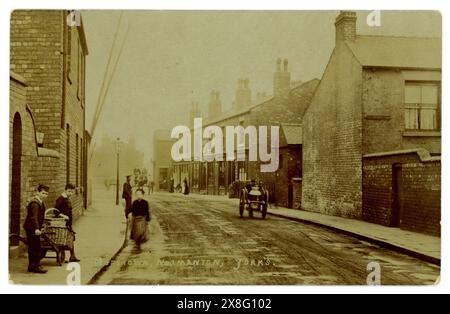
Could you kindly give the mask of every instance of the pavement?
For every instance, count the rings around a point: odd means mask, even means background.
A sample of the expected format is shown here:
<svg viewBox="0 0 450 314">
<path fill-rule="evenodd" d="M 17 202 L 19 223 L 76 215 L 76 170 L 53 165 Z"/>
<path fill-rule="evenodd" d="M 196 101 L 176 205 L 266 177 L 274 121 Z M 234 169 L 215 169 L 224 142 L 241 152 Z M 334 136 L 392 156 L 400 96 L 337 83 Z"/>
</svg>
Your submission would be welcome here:
<svg viewBox="0 0 450 314">
<path fill-rule="evenodd" d="M 100 272 L 109 265 L 110 261 L 120 250 L 124 244 L 126 224 L 122 206 L 116 206 L 114 191 L 107 191 L 103 188 L 94 190 L 95 196 L 92 204 L 74 224 L 73 228 L 76 232 L 75 248 L 77 257 L 82 261 L 79 263 L 80 275 L 80 284 L 87 284 Z M 26 248 L 22 252 L 10 257 L 9 266 L 10 284 L 37 285 L 66 285 L 69 274 L 73 273 L 73 268 L 67 269 L 69 264 L 64 264 L 59 267 L 54 258 L 45 258 L 41 261 L 42 267 L 48 271 L 46 274 L 35 274 L 26 272 L 27 268 L 27 257 Z M 66 252 L 66 262 L 69 258 L 69 252 Z M 46 254 L 52 257 L 53 251 Z M 68 279 L 74 279 L 70 275 Z"/>
<path fill-rule="evenodd" d="M 341 284 L 364 285 L 372 282 L 374 268 L 379 270 L 380 285 L 432 285 L 439 281 L 440 267 L 433 264 L 316 224 L 299 222 L 270 215 L 264 221 L 257 212 L 253 218 L 249 218 L 247 214 L 240 218 L 236 201 L 223 197 L 161 193 L 155 193 L 147 196 L 153 217 L 149 227 L 150 231 L 150 241 L 144 245 L 141 251 L 136 250 L 132 241 L 116 256 L 109 267 L 102 272 L 91 284 L 132 285 L 189 285 L 193 284 L 252 285 L 308 285 Z M 272 213 L 280 209 L 271 209 Z"/>
<path fill-rule="evenodd" d="M 434 236 L 419 233 L 380 225 L 354 219 L 343 218 L 314 212 L 310 212 L 302 210 L 271 206 L 268 211 L 269 215 L 275 216 L 305 223 L 308 223 L 323 227 L 352 236 L 357 238 L 413 257 L 418 258 L 433 264 L 440 265 L 441 255 L 441 238 Z M 235 205 L 239 204 L 239 199 L 230 199 L 226 196 L 218 196 L 190 194 L 190 197 L 215 199 L 225 201 Z"/>
</svg>

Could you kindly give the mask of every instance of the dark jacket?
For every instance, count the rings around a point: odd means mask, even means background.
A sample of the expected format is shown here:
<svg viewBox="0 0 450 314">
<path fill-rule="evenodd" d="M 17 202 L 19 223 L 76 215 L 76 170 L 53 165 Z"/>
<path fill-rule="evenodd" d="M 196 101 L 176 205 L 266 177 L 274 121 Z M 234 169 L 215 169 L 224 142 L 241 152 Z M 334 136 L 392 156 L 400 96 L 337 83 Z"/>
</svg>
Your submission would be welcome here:
<svg viewBox="0 0 450 314">
<path fill-rule="evenodd" d="M 127 182 L 126 181 L 123 185 L 123 189 L 122 198 L 126 200 L 131 200 L 132 196 L 132 189 L 131 185 Z"/>
<path fill-rule="evenodd" d="M 34 230 L 41 229 L 44 223 L 45 213 L 45 204 L 42 202 L 36 197 L 35 197 L 30 200 L 30 201 L 27 206 L 27 215 L 23 226 L 25 230 L 36 231 Z"/>
<path fill-rule="evenodd" d="M 127 217 L 131 210 L 132 203 L 132 189 L 131 185 L 127 182 L 125 182 L 123 186 L 123 189 L 122 198 L 125 199 L 126 204 L 125 205 L 125 216 Z"/>
<path fill-rule="evenodd" d="M 131 212 L 133 215 L 134 216 L 144 216 L 146 217 L 146 221 L 150 221 L 151 219 L 150 211 L 148 202 L 146 200 L 142 199 L 143 200 L 135 200 L 132 205 Z"/>
<path fill-rule="evenodd" d="M 67 222 L 67 226 L 71 228 L 72 226 L 72 220 L 73 216 L 72 211 L 72 205 L 70 199 L 61 195 L 56 201 L 54 207 L 60 211 L 63 214 L 69 217 L 69 219 Z"/>
</svg>

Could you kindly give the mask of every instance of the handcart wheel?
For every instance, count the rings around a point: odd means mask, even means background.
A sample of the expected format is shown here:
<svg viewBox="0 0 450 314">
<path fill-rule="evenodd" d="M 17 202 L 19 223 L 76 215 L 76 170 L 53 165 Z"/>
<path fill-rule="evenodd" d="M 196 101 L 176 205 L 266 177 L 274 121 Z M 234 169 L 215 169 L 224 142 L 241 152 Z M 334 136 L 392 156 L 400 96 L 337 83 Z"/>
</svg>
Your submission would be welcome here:
<svg viewBox="0 0 450 314">
<path fill-rule="evenodd" d="M 57 257 L 58 257 L 57 261 L 58 261 L 60 267 L 64 262 L 65 260 L 65 251 L 64 249 L 60 249 L 58 254 Z"/>
<path fill-rule="evenodd" d="M 262 210 L 262 219 L 265 219 L 266 218 L 267 210 L 267 205 L 263 204 L 265 205 L 261 205 L 262 209 L 261 212 Z"/>
<path fill-rule="evenodd" d="M 243 216 L 245 206 L 245 202 L 243 196 L 241 196 L 239 206 L 239 212 L 241 219 Z"/>
</svg>

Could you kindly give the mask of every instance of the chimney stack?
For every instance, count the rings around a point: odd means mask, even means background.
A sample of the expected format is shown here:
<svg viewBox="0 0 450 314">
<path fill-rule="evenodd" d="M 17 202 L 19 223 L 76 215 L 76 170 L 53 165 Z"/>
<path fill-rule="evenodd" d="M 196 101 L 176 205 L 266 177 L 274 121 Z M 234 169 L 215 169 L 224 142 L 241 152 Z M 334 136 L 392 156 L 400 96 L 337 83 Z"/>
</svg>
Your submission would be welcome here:
<svg viewBox="0 0 450 314">
<path fill-rule="evenodd" d="M 189 125 L 192 126 L 193 126 L 194 117 L 195 118 L 201 118 L 201 112 L 199 108 L 199 103 L 197 102 L 191 102 L 190 118 Z"/>
<path fill-rule="evenodd" d="M 281 58 L 278 58 L 276 64 L 276 70 L 274 74 L 273 89 L 274 98 L 275 97 L 286 97 L 289 95 L 290 89 L 290 79 L 291 81 L 290 73 L 288 70 L 288 59 L 284 59 L 283 62 L 283 70 L 281 69 L 281 65 L 282 61 Z"/>
<path fill-rule="evenodd" d="M 336 36 L 336 45 L 340 42 L 347 41 L 354 41 L 356 37 L 356 21 L 357 19 L 356 12 L 350 11 L 340 11 L 340 14 L 336 18 L 335 24 Z"/>
<path fill-rule="evenodd" d="M 244 79 L 242 78 L 238 80 L 238 87 L 235 94 L 235 99 L 233 103 L 233 110 L 239 110 L 251 104 L 251 91 L 249 87 L 249 80 L 248 78 Z"/>
<path fill-rule="evenodd" d="M 211 119 L 215 118 L 221 115 L 222 113 L 221 103 L 220 98 L 220 92 L 218 91 L 213 90 L 211 93 L 211 97 L 208 108 L 208 118 Z"/>
</svg>

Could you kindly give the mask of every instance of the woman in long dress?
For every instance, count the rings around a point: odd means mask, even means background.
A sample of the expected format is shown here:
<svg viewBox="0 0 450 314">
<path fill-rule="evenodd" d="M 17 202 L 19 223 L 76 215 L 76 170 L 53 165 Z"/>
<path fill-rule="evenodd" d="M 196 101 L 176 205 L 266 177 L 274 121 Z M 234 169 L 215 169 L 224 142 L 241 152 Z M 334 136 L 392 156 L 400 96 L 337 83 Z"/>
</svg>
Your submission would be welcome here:
<svg viewBox="0 0 450 314">
<path fill-rule="evenodd" d="M 144 190 L 139 188 L 136 192 L 136 197 L 137 199 L 133 202 L 131 210 L 132 216 L 133 218 L 131 232 L 131 239 L 135 241 L 136 247 L 139 251 L 141 248 L 141 244 L 147 242 L 149 239 L 148 223 L 150 222 L 151 218 L 150 210 L 148 202 L 144 198 Z"/>
<path fill-rule="evenodd" d="M 183 188 L 184 186 L 183 193 L 184 195 L 188 195 L 189 193 L 189 186 L 187 180 L 187 178 L 185 178 L 183 182 Z"/>
</svg>

